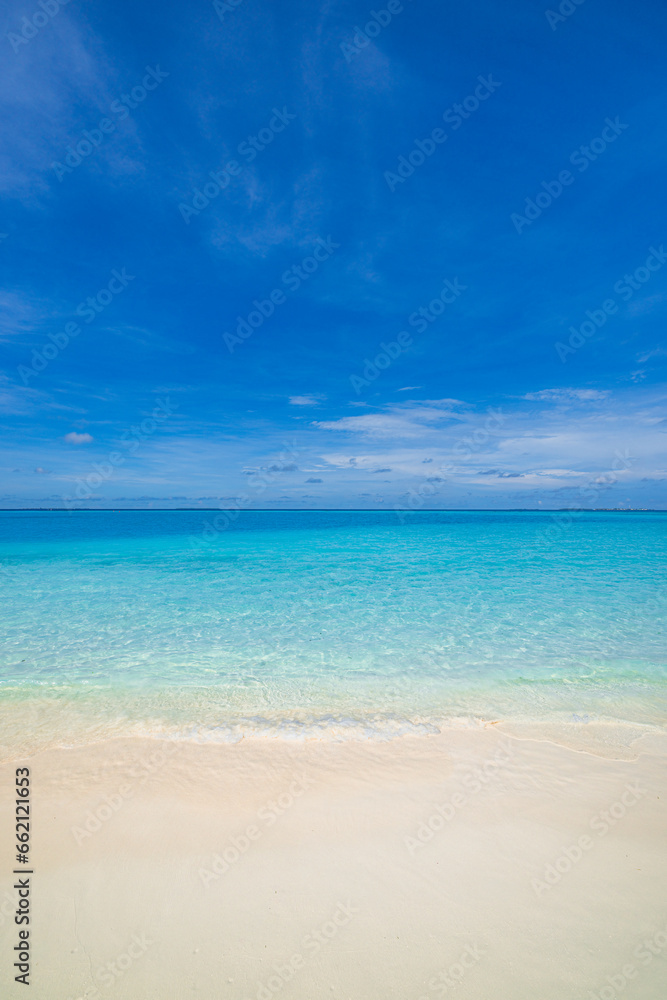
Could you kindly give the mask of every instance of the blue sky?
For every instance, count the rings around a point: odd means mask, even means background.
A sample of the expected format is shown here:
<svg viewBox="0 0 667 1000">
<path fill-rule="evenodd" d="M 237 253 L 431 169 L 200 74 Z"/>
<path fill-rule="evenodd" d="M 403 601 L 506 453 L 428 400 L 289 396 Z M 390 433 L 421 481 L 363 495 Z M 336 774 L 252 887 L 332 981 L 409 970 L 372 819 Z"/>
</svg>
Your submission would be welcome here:
<svg viewBox="0 0 667 1000">
<path fill-rule="evenodd" d="M 372 6 L 358 0 L 119 3 L 10 1 L 3 9 L 0 259 L 2 506 L 61 506 L 454 507 L 666 506 L 665 321 L 667 302 L 665 144 L 667 9 L 660 0 L 635 5 L 609 0 L 541 4 L 407 0 Z"/>
</svg>

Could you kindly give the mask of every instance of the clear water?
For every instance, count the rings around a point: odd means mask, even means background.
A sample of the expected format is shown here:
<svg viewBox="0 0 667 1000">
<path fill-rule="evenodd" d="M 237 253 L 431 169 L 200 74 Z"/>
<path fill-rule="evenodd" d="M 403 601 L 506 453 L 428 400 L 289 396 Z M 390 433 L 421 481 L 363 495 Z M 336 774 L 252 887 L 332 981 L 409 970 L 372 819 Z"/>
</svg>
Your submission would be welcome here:
<svg viewBox="0 0 667 1000">
<path fill-rule="evenodd" d="M 400 519 L 395 512 L 242 512 L 234 521 L 217 511 L 0 512 L 0 579 L 3 646 L 0 662 L 0 705 L 13 719 L 20 701 L 36 729 L 96 733 L 176 732 L 197 738 L 229 738 L 264 729 L 293 734 L 339 735 L 346 729 L 372 735 L 437 728 L 447 719 L 541 718 L 551 714 L 580 719 L 609 718 L 660 724 L 664 722 L 667 586 L 667 513 L 586 513 L 561 516 L 538 512 L 417 512 Z"/>
</svg>

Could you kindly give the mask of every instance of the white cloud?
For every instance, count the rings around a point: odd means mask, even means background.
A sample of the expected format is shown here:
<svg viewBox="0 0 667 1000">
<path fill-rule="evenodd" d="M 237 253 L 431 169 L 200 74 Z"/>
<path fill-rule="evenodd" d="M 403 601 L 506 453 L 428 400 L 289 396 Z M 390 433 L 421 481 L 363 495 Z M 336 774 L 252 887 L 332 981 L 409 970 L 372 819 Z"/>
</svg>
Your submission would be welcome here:
<svg viewBox="0 0 667 1000">
<path fill-rule="evenodd" d="M 522 397 L 527 400 L 534 401 L 543 401 L 561 403 L 586 402 L 601 401 L 610 395 L 609 391 L 605 390 L 603 391 L 591 389 L 557 388 L 543 390 L 533 393 L 529 393 Z"/>
<path fill-rule="evenodd" d="M 0 337 L 4 339 L 13 336 L 25 334 L 31 332 L 37 322 L 43 318 L 42 311 L 36 308 L 34 302 L 21 293 L 3 289 L 0 293 Z"/>
<path fill-rule="evenodd" d="M 91 443 L 94 439 L 89 433 L 70 432 L 64 436 L 64 440 L 70 444 L 79 445 Z"/>
<path fill-rule="evenodd" d="M 288 484 L 321 477 L 327 501 L 342 506 L 361 492 L 380 485 L 378 471 L 392 481 L 382 487 L 387 504 L 428 481 L 437 484 L 435 504 L 455 505 L 469 493 L 483 506 L 497 502 L 531 506 L 540 497 L 547 506 L 560 504 L 562 496 L 613 472 L 619 491 L 645 481 L 632 496 L 639 506 L 657 505 L 665 483 L 647 484 L 663 474 L 667 425 L 664 414 L 664 388 L 623 387 L 604 400 L 567 405 L 542 401 L 531 407 L 521 400 L 494 400 L 491 410 L 483 400 L 476 405 L 447 400 L 407 401 L 360 411 L 328 421 L 312 421 L 313 413 L 290 411 L 288 425 L 301 415 L 299 437 L 286 448 L 284 427 L 253 427 L 251 436 L 235 435 L 203 422 L 186 434 L 154 434 L 141 446 L 141 461 L 118 468 L 106 495 L 131 497 L 140 495 L 235 496 L 247 491 L 256 506 L 273 504 Z M 33 497 L 38 488 L 33 470 L 51 464 L 50 480 L 72 483 L 90 471 L 86 446 L 76 447 L 45 423 L 43 437 L 31 446 L 2 443 L 0 463 L 7 470 L 24 469 L 6 477 L 19 496 Z M 262 493 L 245 482 L 240 469 L 257 470 L 270 481 Z M 52 405 L 47 396 L 30 402 L 50 420 Z M 652 489 L 651 504 L 641 503 L 642 491 Z M 281 471 L 267 472 L 272 465 Z"/>
<path fill-rule="evenodd" d="M 661 305 L 665 297 L 661 294 L 656 294 L 643 299 L 639 299 L 629 304 L 627 308 L 627 312 L 629 316 L 633 317 L 653 312 L 655 308 Z"/>
<path fill-rule="evenodd" d="M 321 429 L 349 433 L 357 433 L 369 438 L 388 438 L 392 439 L 415 438 L 423 438 L 428 431 L 448 421 L 462 419 L 456 408 L 464 405 L 457 399 L 442 399 L 392 406 L 383 412 L 346 417 L 331 421 L 314 421 L 312 425 Z"/>
<path fill-rule="evenodd" d="M 297 395 L 289 397 L 289 402 L 291 405 L 302 406 L 317 406 L 323 397 L 312 395 Z"/>
<path fill-rule="evenodd" d="M 662 347 L 658 347 L 636 358 L 639 363 L 644 363 L 653 357 L 667 356 L 667 349 Z"/>
<path fill-rule="evenodd" d="M 557 468 L 555 469 L 542 469 L 534 470 L 534 475 L 539 476 L 543 476 L 557 478 L 578 477 L 582 475 L 581 471 L 578 472 L 570 469 L 561 469 Z"/>
</svg>

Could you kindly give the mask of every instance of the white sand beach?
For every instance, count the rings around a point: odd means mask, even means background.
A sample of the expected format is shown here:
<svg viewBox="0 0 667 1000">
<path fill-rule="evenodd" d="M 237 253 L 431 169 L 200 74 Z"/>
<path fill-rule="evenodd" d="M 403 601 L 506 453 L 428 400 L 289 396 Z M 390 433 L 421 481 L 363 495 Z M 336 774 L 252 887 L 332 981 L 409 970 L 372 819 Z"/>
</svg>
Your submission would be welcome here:
<svg viewBox="0 0 667 1000">
<path fill-rule="evenodd" d="M 667 774 L 663 749 L 646 738 L 600 752 L 601 740 L 581 725 L 577 750 L 548 740 L 521 737 L 490 728 L 379 742 L 244 740 L 234 746 L 123 739 L 74 749 L 49 750 L 2 766 L 2 829 L 12 830 L 14 768 L 29 764 L 32 786 L 31 996 L 37 1000 L 174 1000 L 190 996 L 210 1000 L 325 1000 L 411 1000 L 442 996 L 474 1000 L 584 998 L 656 1000 L 664 981 L 667 935 L 664 850 Z M 5 957 L 15 944 L 16 891 L 4 873 L 0 893 L 0 939 Z M 26 995 L 5 962 L 2 972 L 2 996 Z"/>
</svg>

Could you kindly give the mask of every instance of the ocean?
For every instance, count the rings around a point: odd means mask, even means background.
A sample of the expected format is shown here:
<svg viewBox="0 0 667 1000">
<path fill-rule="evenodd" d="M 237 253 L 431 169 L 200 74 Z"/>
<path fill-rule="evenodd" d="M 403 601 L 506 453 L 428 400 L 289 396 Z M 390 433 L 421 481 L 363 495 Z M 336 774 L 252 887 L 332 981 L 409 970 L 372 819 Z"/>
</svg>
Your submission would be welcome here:
<svg viewBox="0 0 667 1000">
<path fill-rule="evenodd" d="M 4 641 L 0 663 L 0 713 L 10 744 L 31 750 L 128 735 L 168 736 L 198 741 L 235 741 L 248 734 L 297 739 L 389 738 L 405 733 L 435 732 L 445 727 L 487 724 L 500 719 L 627 722 L 649 728 L 664 727 L 667 587 L 667 514 L 647 512 L 547 512 L 241 511 L 29 511 L 0 511 L 0 583 Z"/>
</svg>

